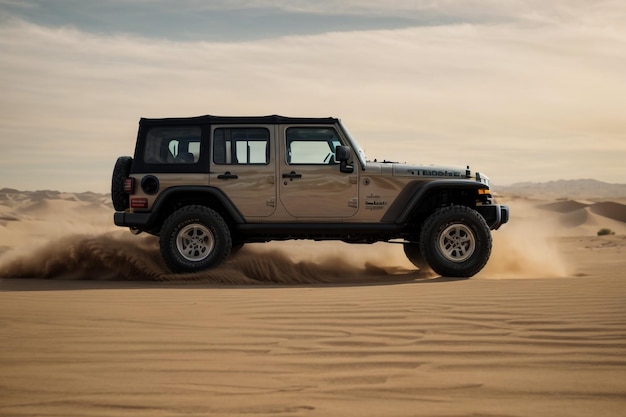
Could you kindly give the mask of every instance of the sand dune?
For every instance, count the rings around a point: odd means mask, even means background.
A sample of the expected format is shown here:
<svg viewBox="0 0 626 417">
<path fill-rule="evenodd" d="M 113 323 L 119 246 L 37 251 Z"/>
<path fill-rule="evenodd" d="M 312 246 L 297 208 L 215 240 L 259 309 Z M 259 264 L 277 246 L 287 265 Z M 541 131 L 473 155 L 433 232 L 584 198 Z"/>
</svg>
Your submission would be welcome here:
<svg viewBox="0 0 626 417">
<path fill-rule="evenodd" d="M 102 195 L 0 190 L 0 309 L 0 416 L 444 416 L 619 416 L 626 410 L 626 235 L 618 206 L 590 201 L 560 202 L 559 211 L 536 208 L 550 202 L 511 198 L 512 221 L 494 234 L 494 249 L 489 265 L 477 276 L 468 280 L 451 280 L 422 273 L 406 261 L 400 244 L 352 245 L 329 242 L 280 242 L 247 246 L 218 270 L 183 276 L 171 274 L 165 269 L 154 236 L 133 236 L 112 226 L 109 202 Z M 610 227 L 616 235 L 596 236 L 599 227 Z"/>
<path fill-rule="evenodd" d="M 107 195 L 92 193 L 63 193 L 52 191 L 37 191 L 31 192 L 19 191 L 5 188 L 0 190 L 0 253 L 14 250 L 30 252 L 39 246 L 71 234 L 91 234 L 96 235 L 115 231 L 116 227 L 112 223 L 112 207 Z"/>
<path fill-rule="evenodd" d="M 591 235 L 603 228 L 609 229 L 614 232 L 620 234 L 626 233 L 626 205 L 616 202 L 609 201 L 595 202 L 585 202 L 570 200 L 561 200 L 559 201 L 538 205 L 537 208 L 558 213 L 560 214 L 555 218 L 563 228 L 561 234 L 574 235 Z"/>
<path fill-rule="evenodd" d="M 552 211 L 560 213 L 568 213 L 573 211 L 577 211 L 586 207 L 590 207 L 591 203 L 586 203 L 578 201 L 570 200 L 562 200 L 538 205 L 537 207 L 541 209 Z"/>
<path fill-rule="evenodd" d="M 589 208 L 593 213 L 618 221 L 622 222 L 626 222 L 626 205 L 620 203 L 607 201 L 607 202 L 596 203 Z"/>
</svg>

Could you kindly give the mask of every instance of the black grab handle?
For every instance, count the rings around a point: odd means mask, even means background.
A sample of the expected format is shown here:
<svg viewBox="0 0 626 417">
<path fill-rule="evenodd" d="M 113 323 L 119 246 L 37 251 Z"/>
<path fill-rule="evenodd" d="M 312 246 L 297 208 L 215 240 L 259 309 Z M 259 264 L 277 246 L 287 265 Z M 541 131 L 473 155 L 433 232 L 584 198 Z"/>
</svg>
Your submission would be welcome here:
<svg viewBox="0 0 626 417">
<path fill-rule="evenodd" d="M 228 171 L 223 174 L 218 175 L 217 178 L 220 179 L 236 179 L 239 177 L 235 174 L 232 174 Z"/>
<path fill-rule="evenodd" d="M 289 178 L 291 179 L 296 178 L 300 178 L 303 176 L 300 174 L 298 174 L 294 171 L 290 172 L 292 173 L 284 173 L 282 174 L 282 178 Z"/>
</svg>

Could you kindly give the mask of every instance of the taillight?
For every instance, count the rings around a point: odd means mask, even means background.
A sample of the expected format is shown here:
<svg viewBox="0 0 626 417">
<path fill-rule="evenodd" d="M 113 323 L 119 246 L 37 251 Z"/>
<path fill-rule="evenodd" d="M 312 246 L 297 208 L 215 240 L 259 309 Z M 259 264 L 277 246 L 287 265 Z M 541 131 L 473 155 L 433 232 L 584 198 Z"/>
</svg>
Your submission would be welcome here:
<svg viewBox="0 0 626 417">
<path fill-rule="evenodd" d="M 130 201 L 130 207 L 134 209 L 138 209 L 136 208 L 143 209 L 148 208 L 148 199 L 146 198 L 131 198 Z"/>
<path fill-rule="evenodd" d="M 123 191 L 128 194 L 130 194 L 134 193 L 134 189 L 135 179 L 131 177 L 124 179 Z"/>
</svg>

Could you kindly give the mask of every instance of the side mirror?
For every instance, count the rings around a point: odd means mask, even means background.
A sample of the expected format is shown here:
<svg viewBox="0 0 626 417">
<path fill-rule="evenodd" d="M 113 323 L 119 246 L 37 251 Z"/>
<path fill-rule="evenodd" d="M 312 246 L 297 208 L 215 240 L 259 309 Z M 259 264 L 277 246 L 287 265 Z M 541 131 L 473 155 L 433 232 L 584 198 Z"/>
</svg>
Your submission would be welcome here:
<svg viewBox="0 0 626 417">
<path fill-rule="evenodd" d="M 350 157 L 350 148 L 347 146 L 337 146 L 335 150 L 335 159 L 338 161 L 343 162 L 347 161 Z"/>
<path fill-rule="evenodd" d="M 350 147 L 346 146 L 337 146 L 335 149 L 335 159 L 340 162 L 340 171 L 344 173 L 353 173 L 354 167 L 346 162 L 350 159 L 351 153 Z"/>
</svg>

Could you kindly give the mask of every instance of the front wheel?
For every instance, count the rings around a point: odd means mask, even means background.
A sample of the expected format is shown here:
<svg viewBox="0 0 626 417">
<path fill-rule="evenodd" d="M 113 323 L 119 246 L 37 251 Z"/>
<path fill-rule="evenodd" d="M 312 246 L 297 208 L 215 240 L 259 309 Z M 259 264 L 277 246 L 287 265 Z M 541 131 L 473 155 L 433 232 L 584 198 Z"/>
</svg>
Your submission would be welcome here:
<svg viewBox="0 0 626 417">
<path fill-rule="evenodd" d="M 477 211 L 465 206 L 450 206 L 438 210 L 425 221 L 420 238 L 420 248 L 425 260 L 435 272 L 443 276 L 454 277 L 470 277 L 478 273 L 486 264 L 490 256 L 492 244 L 490 230 L 484 219 Z"/>
<path fill-rule="evenodd" d="M 163 224 L 160 235 L 160 247 L 163 258 L 172 272 L 196 272 L 217 266 L 226 259 L 230 252 L 232 243 L 230 232 L 227 225 L 219 214 L 210 208 L 203 206 L 192 205 L 181 208 L 170 215 Z"/>
</svg>

